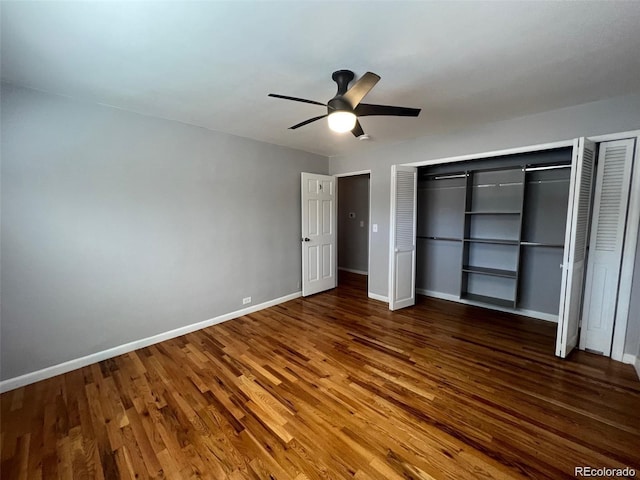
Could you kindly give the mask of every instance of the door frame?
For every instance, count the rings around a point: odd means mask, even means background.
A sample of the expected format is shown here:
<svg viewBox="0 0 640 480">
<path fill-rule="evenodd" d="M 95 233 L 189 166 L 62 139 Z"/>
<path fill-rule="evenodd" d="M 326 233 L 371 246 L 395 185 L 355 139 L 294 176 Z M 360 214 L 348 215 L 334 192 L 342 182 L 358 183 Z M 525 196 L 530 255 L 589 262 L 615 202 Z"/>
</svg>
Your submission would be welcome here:
<svg viewBox="0 0 640 480">
<path fill-rule="evenodd" d="M 368 223 L 367 227 L 368 231 L 367 244 L 367 294 L 369 298 L 373 298 L 369 290 L 369 278 L 371 266 L 371 240 L 372 226 L 371 222 L 372 214 L 371 202 L 372 198 L 372 190 L 371 185 L 372 173 L 370 169 L 366 170 L 363 170 L 337 174 L 332 175 L 336 178 L 336 212 L 339 208 L 338 189 L 338 178 L 365 175 L 369 174 L 368 203 Z M 336 222 L 337 227 L 336 234 L 338 236 L 339 222 Z"/>
<path fill-rule="evenodd" d="M 638 239 L 638 229 L 625 229 L 621 277 L 617 307 L 620 317 L 616 316 L 613 339 L 611 358 L 615 360 L 631 364 L 636 359 L 623 353 L 627 327 L 636 250 Z M 405 163 L 401 163 L 397 165 L 420 167 L 459 162 L 469 160 L 488 158 L 500 156 L 574 146 L 575 139 L 568 140 L 469 154 Z M 630 204 L 627 216 L 627 223 L 635 222 L 637 226 L 640 219 L 640 129 L 617 133 L 585 137 L 596 144 L 607 141 L 629 138 L 636 138 L 636 143 L 632 176 Z M 391 245 L 389 251 L 389 256 L 393 255 Z M 389 271 L 389 282 L 391 273 L 393 272 Z"/>
</svg>

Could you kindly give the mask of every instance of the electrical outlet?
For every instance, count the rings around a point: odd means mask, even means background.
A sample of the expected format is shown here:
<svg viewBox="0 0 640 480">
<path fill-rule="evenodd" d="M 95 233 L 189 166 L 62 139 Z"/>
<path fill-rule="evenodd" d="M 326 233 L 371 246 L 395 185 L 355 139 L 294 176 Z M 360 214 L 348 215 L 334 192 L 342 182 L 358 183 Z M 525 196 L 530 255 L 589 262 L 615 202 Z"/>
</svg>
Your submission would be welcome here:
<svg viewBox="0 0 640 480">
<path fill-rule="evenodd" d="M 244 297 L 242 301 L 243 305 L 245 305 L 251 303 L 251 297 Z"/>
<path fill-rule="evenodd" d="M 296 285 L 296 288 L 300 289 L 301 287 L 301 285 L 299 281 L 298 281 Z"/>
</svg>

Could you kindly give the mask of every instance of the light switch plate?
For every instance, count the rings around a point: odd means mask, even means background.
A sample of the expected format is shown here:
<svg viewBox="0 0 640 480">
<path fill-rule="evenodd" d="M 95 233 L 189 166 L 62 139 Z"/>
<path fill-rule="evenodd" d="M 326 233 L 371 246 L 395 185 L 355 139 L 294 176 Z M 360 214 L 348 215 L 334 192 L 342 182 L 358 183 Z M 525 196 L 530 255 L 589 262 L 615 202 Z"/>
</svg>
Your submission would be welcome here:
<svg viewBox="0 0 640 480">
<path fill-rule="evenodd" d="M 375 233 L 379 232 L 378 231 L 378 224 L 373 224 L 372 227 L 372 231 Z"/>
</svg>

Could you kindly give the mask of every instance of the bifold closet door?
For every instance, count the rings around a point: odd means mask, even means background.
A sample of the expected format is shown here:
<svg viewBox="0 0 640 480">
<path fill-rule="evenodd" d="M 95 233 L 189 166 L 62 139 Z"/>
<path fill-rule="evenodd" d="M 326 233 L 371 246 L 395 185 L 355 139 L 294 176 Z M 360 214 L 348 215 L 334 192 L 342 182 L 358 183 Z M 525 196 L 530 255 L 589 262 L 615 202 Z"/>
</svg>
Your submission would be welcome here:
<svg viewBox="0 0 640 480">
<path fill-rule="evenodd" d="M 589 247 L 589 252 L 585 285 L 580 348 L 587 349 L 609 356 L 611 352 L 611 346 L 616 309 L 624 237 L 633 159 L 634 139 L 601 143 L 599 149 L 592 222 Z"/>
<path fill-rule="evenodd" d="M 560 302 L 556 343 L 556 355 L 564 358 L 576 347 L 578 340 L 580 313 L 581 306 L 590 208 L 594 160 L 595 160 L 595 144 L 581 137 L 574 146 L 566 227 Z"/>
<path fill-rule="evenodd" d="M 390 244 L 389 309 L 395 310 L 415 305 L 416 241 L 417 170 L 415 167 L 405 167 L 392 165 L 391 198 Z"/>
</svg>

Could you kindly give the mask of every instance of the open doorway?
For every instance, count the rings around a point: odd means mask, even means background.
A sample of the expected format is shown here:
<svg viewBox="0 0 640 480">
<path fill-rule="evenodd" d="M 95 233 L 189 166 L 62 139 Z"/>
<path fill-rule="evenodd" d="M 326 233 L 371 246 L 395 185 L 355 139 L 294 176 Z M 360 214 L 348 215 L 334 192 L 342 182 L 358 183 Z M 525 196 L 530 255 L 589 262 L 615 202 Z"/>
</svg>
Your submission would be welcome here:
<svg viewBox="0 0 640 480">
<path fill-rule="evenodd" d="M 345 283 L 362 285 L 363 290 L 367 291 L 369 264 L 369 236 L 370 214 L 370 173 L 357 173 L 338 177 L 337 228 L 338 237 L 337 248 L 338 276 L 338 284 Z"/>
</svg>

